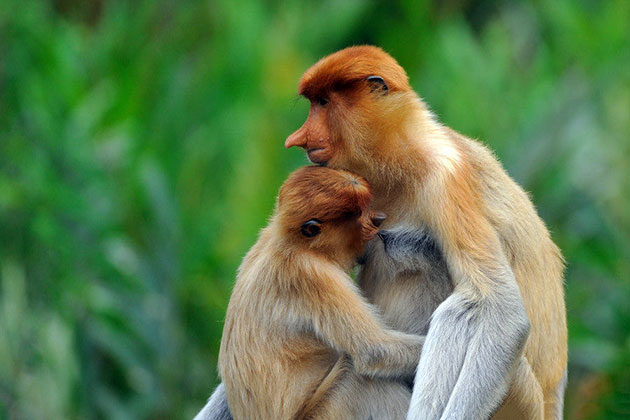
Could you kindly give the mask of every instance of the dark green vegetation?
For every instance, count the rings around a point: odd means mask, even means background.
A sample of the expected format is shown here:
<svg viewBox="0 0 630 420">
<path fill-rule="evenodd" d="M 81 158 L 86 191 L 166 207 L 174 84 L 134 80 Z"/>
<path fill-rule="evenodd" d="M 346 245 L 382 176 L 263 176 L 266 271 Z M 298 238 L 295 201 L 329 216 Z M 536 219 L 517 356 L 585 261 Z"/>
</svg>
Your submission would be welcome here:
<svg viewBox="0 0 630 420">
<path fill-rule="evenodd" d="M 224 314 L 236 268 L 272 209 L 277 188 L 292 169 L 306 162 L 300 150 L 283 150 L 284 138 L 304 121 L 308 104 L 295 95 L 299 75 L 319 57 L 350 44 L 371 43 L 383 46 L 408 70 L 412 84 L 446 124 L 491 146 L 511 173 L 530 193 L 568 260 L 566 283 L 570 336 L 570 386 L 567 396 L 567 419 L 621 419 L 630 416 L 630 28 L 630 3 L 624 0 L 598 1 L 471 2 L 467 1 L 428 2 L 296 1 L 285 2 L 223 1 L 74 1 L 5 0 L 0 3 L 0 419 L 110 418 L 114 419 L 189 418 L 200 409 L 216 381 L 215 363 Z"/>
</svg>

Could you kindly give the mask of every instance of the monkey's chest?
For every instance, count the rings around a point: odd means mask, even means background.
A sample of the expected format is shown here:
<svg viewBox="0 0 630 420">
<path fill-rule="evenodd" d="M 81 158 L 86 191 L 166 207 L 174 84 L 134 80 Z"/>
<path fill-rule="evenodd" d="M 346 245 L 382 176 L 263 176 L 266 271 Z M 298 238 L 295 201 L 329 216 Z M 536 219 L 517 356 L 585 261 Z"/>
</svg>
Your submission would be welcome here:
<svg viewBox="0 0 630 420">
<path fill-rule="evenodd" d="M 435 309 L 453 292 L 453 286 L 447 272 L 440 265 L 424 271 L 397 273 L 387 269 L 382 262 L 386 257 L 381 250 L 376 250 L 362 268 L 359 274 L 359 283 L 369 301 L 379 308 L 387 325 L 391 328 L 413 334 L 424 335 L 428 332 L 430 318 Z"/>
</svg>

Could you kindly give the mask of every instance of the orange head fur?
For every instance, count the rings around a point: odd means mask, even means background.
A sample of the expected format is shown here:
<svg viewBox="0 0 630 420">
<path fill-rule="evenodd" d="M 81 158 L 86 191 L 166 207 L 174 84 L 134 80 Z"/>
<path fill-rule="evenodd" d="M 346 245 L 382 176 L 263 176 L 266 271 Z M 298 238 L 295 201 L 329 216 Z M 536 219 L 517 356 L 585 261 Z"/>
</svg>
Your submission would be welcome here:
<svg viewBox="0 0 630 420">
<path fill-rule="evenodd" d="M 401 128 L 414 108 L 411 104 L 420 102 L 408 83 L 408 78 L 403 68 L 389 55 L 380 48 L 371 46 L 357 46 L 344 49 L 323 58 L 305 72 L 299 84 L 299 93 L 311 101 L 309 116 L 303 126 L 286 139 L 285 147 L 298 146 L 304 148 L 312 162 L 339 168 L 351 169 L 371 179 L 370 169 L 382 166 L 388 161 L 398 160 L 397 150 L 403 153 L 401 144 L 392 144 L 393 138 L 401 138 Z"/>
<path fill-rule="evenodd" d="M 280 223 L 281 234 L 289 238 L 291 243 L 306 247 L 317 252 L 325 254 L 334 260 L 345 263 L 352 261 L 360 254 L 366 242 L 374 237 L 378 230 L 378 226 L 384 219 L 384 215 L 372 212 L 369 207 L 372 200 L 372 191 L 366 180 L 350 172 L 318 166 L 307 166 L 294 171 L 281 187 L 277 203 L 276 220 Z"/>
<path fill-rule="evenodd" d="M 375 75 L 382 77 L 388 85 L 390 91 L 406 91 L 410 90 L 407 76 L 403 68 L 388 54 L 380 48 L 372 46 L 354 46 L 336 52 L 321 59 L 304 73 L 299 84 L 299 94 L 311 99 L 321 97 L 326 97 L 330 91 L 347 89 L 356 84 L 365 81 L 367 77 Z"/>
</svg>

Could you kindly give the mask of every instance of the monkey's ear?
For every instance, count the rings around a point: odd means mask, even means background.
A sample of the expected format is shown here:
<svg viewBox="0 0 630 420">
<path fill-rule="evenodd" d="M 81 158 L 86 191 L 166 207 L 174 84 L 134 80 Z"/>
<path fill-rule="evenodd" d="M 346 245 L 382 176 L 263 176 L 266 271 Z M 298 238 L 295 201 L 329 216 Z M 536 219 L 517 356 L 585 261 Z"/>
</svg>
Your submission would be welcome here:
<svg viewBox="0 0 630 420">
<path fill-rule="evenodd" d="M 302 235 L 308 238 L 311 238 L 319 234 L 321 230 L 321 222 L 317 219 L 311 219 L 303 224 L 301 227 L 301 231 Z"/>
<path fill-rule="evenodd" d="M 382 77 L 376 75 L 372 75 L 367 77 L 366 80 L 368 83 L 370 87 L 370 91 L 373 92 L 378 91 L 383 95 L 387 94 L 389 89 L 387 84 Z"/>
</svg>

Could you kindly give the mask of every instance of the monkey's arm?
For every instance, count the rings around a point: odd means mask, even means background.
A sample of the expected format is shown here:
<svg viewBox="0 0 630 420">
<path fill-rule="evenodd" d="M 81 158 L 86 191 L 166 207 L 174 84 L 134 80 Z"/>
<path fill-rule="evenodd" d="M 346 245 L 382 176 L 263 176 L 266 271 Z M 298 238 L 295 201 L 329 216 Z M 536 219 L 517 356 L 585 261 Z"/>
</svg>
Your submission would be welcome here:
<svg viewBox="0 0 630 420">
<path fill-rule="evenodd" d="M 233 420 L 229 410 L 224 386 L 221 382 L 217 387 L 203 409 L 197 414 L 193 420 Z"/>
<path fill-rule="evenodd" d="M 442 303 L 433 314 L 422 357 L 417 370 L 408 419 L 479 420 L 489 418 L 502 401 L 507 392 L 513 372 L 529 333 L 529 321 L 516 280 L 504 255 L 496 232 L 480 214 L 456 207 L 451 210 L 451 220 L 442 220 L 441 235 L 447 261 L 455 286 L 453 294 Z"/>
<path fill-rule="evenodd" d="M 316 334 L 337 351 L 349 353 L 357 372 L 368 376 L 412 377 L 418 362 L 425 337 L 406 334 L 386 329 L 378 319 L 373 307 L 362 297 L 350 278 L 340 270 L 315 267 L 318 272 L 313 276 L 307 292 L 310 296 L 301 307 L 302 316 L 310 319 Z"/>
<path fill-rule="evenodd" d="M 441 304 L 434 314 L 423 351 L 423 355 L 418 366 L 408 419 L 486 419 L 500 404 L 508 389 L 511 370 L 519 356 L 528 333 L 529 323 L 521 307 L 519 291 L 502 287 L 494 296 L 477 301 L 465 292 L 457 291 Z"/>
</svg>

